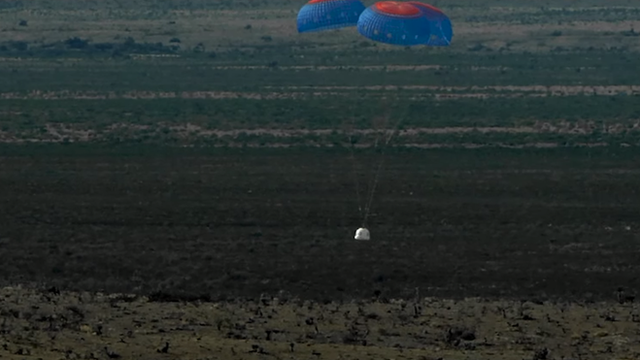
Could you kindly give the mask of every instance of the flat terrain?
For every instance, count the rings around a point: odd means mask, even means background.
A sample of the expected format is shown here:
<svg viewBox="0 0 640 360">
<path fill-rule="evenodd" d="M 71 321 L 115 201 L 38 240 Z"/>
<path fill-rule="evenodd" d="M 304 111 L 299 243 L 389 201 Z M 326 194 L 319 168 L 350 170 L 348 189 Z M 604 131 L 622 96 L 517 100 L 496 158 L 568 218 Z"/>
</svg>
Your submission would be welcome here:
<svg viewBox="0 0 640 360">
<path fill-rule="evenodd" d="M 366 204 L 366 195 L 381 156 L 369 150 L 357 150 L 355 168 L 348 149 L 246 149 L 238 148 L 184 149 L 31 145 L 27 154 L 23 147 L 7 146 L 0 173 L 0 195 L 6 205 L 0 215 L 3 226 L 2 279 L 8 284 L 23 281 L 48 283 L 75 290 L 160 292 L 216 298 L 252 297 L 284 290 L 315 300 L 369 297 L 379 290 L 389 297 L 413 296 L 415 286 L 427 294 L 451 297 L 486 296 L 611 299 L 617 287 L 634 287 L 637 280 L 640 197 L 636 184 L 640 173 L 631 166 L 639 160 L 635 149 L 584 148 L 580 149 L 481 149 L 387 150 L 368 223 L 375 241 L 353 242 L 352 235 L 363 219 L 357 208 Z M 354 169 L 358 175 L 359 189 L 354 180 Z"/>
<path fill-rule="evenodd" d="M 640 81 L 638 5 L 625 0 L 545 1 L 498 0 L 433 2 L 448 13 L 454 25 L 454 42 L 448 48 L 398 48 L 368 41 L 353 29 L 298 35 L 294 18 L 303 1 L 59 1 L 0 2 L 0 287 L 0 357 L 44 359 L 124 358 L 229 359 L 277 358 L 490 359 L 638 358 L 637 309 L 634 303 L 639 275 L 640 181 Z M 374 238 L 369 242 L 354 242 L 353 235 L 365 218 Z"/>
</svg>

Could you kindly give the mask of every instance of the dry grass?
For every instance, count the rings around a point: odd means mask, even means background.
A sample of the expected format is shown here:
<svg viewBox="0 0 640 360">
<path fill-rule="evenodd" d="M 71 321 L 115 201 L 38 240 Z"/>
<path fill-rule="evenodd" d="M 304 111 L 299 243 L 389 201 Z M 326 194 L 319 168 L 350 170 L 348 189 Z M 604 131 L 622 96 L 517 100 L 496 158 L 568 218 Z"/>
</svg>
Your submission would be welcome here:
<svg viewBox="0 0 640 360">
<path fill-rule="evenodd" d="M 290 299 L 286 297 L 224 303 L 180 302 L 172 303 L 150 302 L 148 298 L 120 295 L 42 292 L 18 287 L 0 289 L 2 320 L 0 331 L 3 344 L 0 353 L 9 358 L 71 359 L 108 358 L 107 353 L 124 358 L 223 359 L 273 358 L 278 359 L 439 359 L 546 359 L 575 358 L 588 354 L 590 359 L 633 359 L 640 353 L 640 346 L 636 341 L 639 317 L 637 306 L 630 303 L 553 304 L 534 301 L 495 301 L 472 299 L 457 301 L 427 298 L 419 301 L 374 300 L 349 303 L 315 303 Z"/>
</svg>

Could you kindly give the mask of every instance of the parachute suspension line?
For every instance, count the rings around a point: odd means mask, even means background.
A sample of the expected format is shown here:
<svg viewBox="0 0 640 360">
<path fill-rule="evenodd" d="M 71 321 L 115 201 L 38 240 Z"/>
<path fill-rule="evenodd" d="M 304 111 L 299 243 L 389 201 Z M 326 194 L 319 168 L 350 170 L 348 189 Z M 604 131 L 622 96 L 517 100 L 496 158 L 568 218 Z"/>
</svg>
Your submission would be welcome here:
<svg viewBox="0 0 640 360">
<path fill-rule="evenodd" d="M 366 199 L 364 216 L 362 218 L 362 228 L 366 228 L 366 224 L 368 217 L 370 213 L 371 205 L 377 184 L 380 172 L 383 164 L 384 157 L 384 146 L 381 151 L 381 160 L 378 165 L 378 166 L 371 175 L 370 177 L 372 180 L 367 189 L 368 195 L 367 193 Z M 381 142 L 384 136 L 384 131 L 377 132 L 374 141 L 373 148 L 376 149 Z M 388 119 L 389 115 L 387 109 L 385 117 Z M 373 123 L 374 129 L 377 124 Z M 386 108 L 386 101 L 383 107 Z"/>
<path fill-rule="evenodd" d="M 358 176 L 357 169 L 357 163 L 354 150 L 355 145 L 353 139 L 353 135 L 349 135 L 350 143 L 350 155 L 352 161 L 353 167 L 352 166 L 354 180 L 356 187 L 356 191 L 358 210 L 360 216 L 363 216 L 363 212 L 360 193 L 360 189 Z"/>
<path fill-rule="evenodd" d="M 372 182 L 368 189 L 369 194 L 368 194 L 365 205 L 365 212 L 363 217 L 362 226 L 364 228 L 366 228 L 366 223 L 368 219 L 373 201 L 373 199 L 377 185 L 379 177 L 384 161 L 384 155 L 385 145 L 381 149 L 381 157 L 372 179 Z M 382 139 L 384 135 L 384 131 L 376 136 L 374 144 L 374 149 L 377 148 L 380 143 L 382 143 Z M 384 145 L 388 144 L 387 140 Z"/>
<path fill-rule="evenodd" d="M 392 129 L 390 134 L 384 143 L 381 149 L 381 158 L 375 173 L 369 196 L 368 201 L 365 207 L 365 213 L 363 218 L 362 227 L 366 229 L 366 223 L 371 210 L 374 198 L 375 191 L 377 186 L 380 174 L 382 168 L 384 163 L 384 159 L 385 151 L 388 145 L 397 131 L 397 129 L 403 120 L 405 116 L 400 116 L 398 120 Z M 378 142 L 379 138 L 377 138 L 375 143 L 376 147 Z"/>
<path fill-rule="evenodd" d="M 352 172 L 353 178 L 355 185 L 356 196 L 358 209 L 358 213 L 359 217 L 363 217 L 363 205 L 360 187 L 360 183 L 358 171 L 358 165 L 355 154 L 355 145 L 358 140 L 354 136 L 356 125 L 356 117 L 351 117 L 350 121 L 345 122 L 346 127 L 345 131 L 349 137 L 349 142 L 350 156 L 352 164 Z"/>
<path fill-rule="evenodd" d="M 367 203 L 365 209 L 365 213 L 363 218 L 362 227 L 366 229 L 366 223 L 368 219 L 373 201 L 375 190 L 376 187 L 378 182 L 380 171 L 383 165 L 384 159 L 384 151 L 381 155 L 381 159 L 380 163 L 379 163 L 376 171 L 371 189 Z"/>
</svg>

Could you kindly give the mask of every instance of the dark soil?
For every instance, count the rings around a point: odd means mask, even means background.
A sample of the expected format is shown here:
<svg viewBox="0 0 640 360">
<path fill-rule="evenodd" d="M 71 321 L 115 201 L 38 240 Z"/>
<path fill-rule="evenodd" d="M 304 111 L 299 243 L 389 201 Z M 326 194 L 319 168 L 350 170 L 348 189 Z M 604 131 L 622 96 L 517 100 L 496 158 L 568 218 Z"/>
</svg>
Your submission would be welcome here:
<svg viewBox="0 0 640 360">
<path fill-rule="evenodd" d="M 353 241 L 353 232 L 361 225 L 349 151 L 333 149 L 212 149 L 108 148 L 55 145 L 49 146 L 2 147 L 0 162 L 0 278 L 3 284 L 34 283 L 71 290 L 142 293 L 158 300 L 246 298 L 283 291 L 291 295 L 318 300 L 374 297 L 413 297 L 418 286 L 421 296 L 613 299 L 618 286 L 634 291 L 639 273 L 640 193 L 638 189 L 638 157 L 632 150 L 580 149 L 526 150 L 489 149 L 475 150 L 414 150 L 388 152 L 368 225 L 374 238 L 369 242 Z M 355 157 L 362 163 L 361 195 L 364 199 L 367 172 L 374 172 L 377 157 L 363 151 Z"/>
</svg>

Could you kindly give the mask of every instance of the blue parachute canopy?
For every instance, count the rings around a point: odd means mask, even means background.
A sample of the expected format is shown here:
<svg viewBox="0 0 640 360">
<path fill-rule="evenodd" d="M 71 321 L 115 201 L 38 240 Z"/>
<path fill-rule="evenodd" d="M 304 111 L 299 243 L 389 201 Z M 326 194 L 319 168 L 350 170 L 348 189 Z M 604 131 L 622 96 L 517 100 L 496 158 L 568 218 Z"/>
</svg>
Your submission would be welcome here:
<svg viewBox="0 0 640 360">
<path fill-rule="evenodd" d="M 297 19 L 297 25 L 299 33 L 320 31 L 345 27 L 356 26 L 359 18 L 365 7 L 360 0 L 311 0 L 300 9 Z"/>
<path fill-rule="evenodd" d="M 417 7 L 425 14 L 430 23 L 430 31 L 431 33 L 430 38 L 426 45 L 433 46 L 448 46 L 451 42 L 453 35 L 452 25 L 449 18 L 439 9 L 431 5 L 419 2 L 411 1 L 408 3 Z"/>
<path fill-rule="evenodd" d="M 384 43 L 403 46 L 422 45 L 427 44 L 431 36 L 431 26 L 428 19 L 420 8 L 407 2 L 389 1 L 382 1 L 369 6 L 360 16 L 357 26 L 359 33 L 372 40 Z"/>
</svg>

